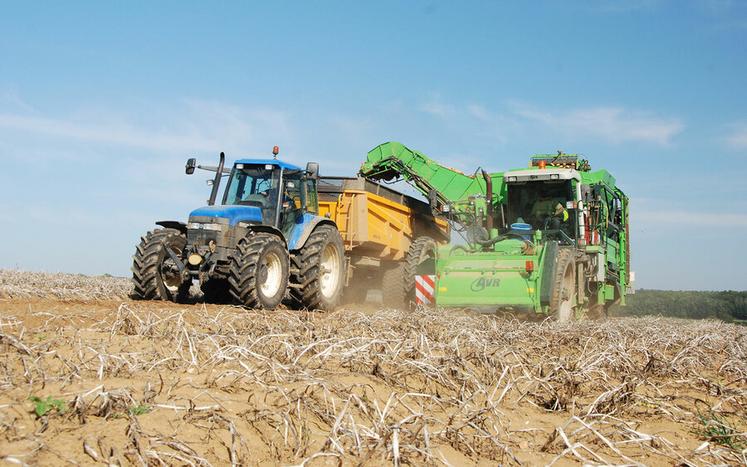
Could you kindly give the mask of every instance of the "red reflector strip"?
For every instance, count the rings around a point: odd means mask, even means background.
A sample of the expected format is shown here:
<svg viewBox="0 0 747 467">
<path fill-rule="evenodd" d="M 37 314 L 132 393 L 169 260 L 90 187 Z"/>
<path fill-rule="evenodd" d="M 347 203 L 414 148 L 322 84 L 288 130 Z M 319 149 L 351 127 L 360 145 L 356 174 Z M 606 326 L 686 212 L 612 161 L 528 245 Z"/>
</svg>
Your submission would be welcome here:
<svg viewBox="0 0 747 467">
<path fill-rule="evenodd" d="M 434 304 L 435 280 L 435 276 L 431 275 L 415 275 L 416 297 L 416 304 L 429 305 Z"/>
<path fill-rule="evenodd" d="M 525 263 L 525 270 L 530 273 L 534 271 L 534 264 L 532 260 L 527 260 Z"/>
</svg>

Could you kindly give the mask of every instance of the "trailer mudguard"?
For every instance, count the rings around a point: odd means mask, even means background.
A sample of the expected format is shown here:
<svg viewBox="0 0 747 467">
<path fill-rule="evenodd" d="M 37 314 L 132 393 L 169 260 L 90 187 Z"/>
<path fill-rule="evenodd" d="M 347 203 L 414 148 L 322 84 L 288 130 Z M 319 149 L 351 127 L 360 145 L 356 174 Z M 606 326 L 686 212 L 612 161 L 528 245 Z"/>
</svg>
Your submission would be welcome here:
<svg viewBox="0 0 747 467">
<path fill-rule="evenodd" d="M 288 241 L 288 250 L 296 250 L 302 248 L 308 238 L 316 227 L 320 225 L 331 225 L 337 228 L 336 224 L 330 219 L 312 214 L 304 213 L 303 216 L 299 218 L 291 231 Z"/>
</svg>

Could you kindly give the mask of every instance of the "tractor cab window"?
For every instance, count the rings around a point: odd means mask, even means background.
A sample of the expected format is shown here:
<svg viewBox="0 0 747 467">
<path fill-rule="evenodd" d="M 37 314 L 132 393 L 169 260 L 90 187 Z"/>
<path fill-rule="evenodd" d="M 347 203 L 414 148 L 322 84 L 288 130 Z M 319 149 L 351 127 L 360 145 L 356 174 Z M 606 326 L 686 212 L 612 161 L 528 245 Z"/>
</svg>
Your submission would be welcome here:
<svg viewBox="0 0 747 467">
<path fill-rule="evenodd" d="M 509 225 L 515 223 L 523 223 L 530 224 L 532 228 L 544 230 L 553 229 L 563 229 L 571 238 L 573 230 L 571 226 L 575 225 L 574 212 L 566 209 L 566 201 L 573 200 L 571 182 L 566 180 L 556 181 L 543 180 L 518 183 L 510 183 L 507 188 L 508 199 L 506 220 Z"/>
<path fill-rule="evenodd" d="M 302 217 L 305 205 L 302 174 L 301 172 L 285 171 L 283 179 L 283 194 L 281 208 L 280 227 L 283 232 L 288 235 L 296 222 Z"/>
<path fill-rule="evenodd" d="M 232 172 L 223 202 L 224 205 L 237 205 L 254 206 L 262 208 L 263 222 L 271 225 L 274 224 L 278 198 L 278 187 L 280 179 L 280 168 L 271 164 L 236 164 Z"/>
<path fill-rule="evenodd" d="M 303 183 L 304 195 L 306 202 L 306 212 L 313 214 L 318 214 L 319 211 L 318 206 L 318 200 L 317 191 L 316 180 L 312 178 L 306 178 Z"/>
</svg>

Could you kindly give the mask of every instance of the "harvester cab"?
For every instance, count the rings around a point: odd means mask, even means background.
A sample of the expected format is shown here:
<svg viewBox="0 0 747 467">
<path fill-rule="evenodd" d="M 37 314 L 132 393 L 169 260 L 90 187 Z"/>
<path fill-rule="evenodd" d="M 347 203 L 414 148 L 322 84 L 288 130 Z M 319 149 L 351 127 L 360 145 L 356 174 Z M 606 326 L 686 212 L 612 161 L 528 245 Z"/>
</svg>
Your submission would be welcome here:
<svg viewBox="0 0 747 467">
<path fill-rule="evenodd" d="M 309 162 L 305 170 L 276 158 L 236 160 L 231 168 L 225 168 L 225 156 L 222 152 L 217 166 L 198 165 L 195 158 L 188 159 L 184 172 L 191 174 L 198 169 L 215 172 L 207 205 L 194 210 L 189 215 L 188 222 L 170 221 L 156 222 L 163 227 L 147 234 L 136 251 L 133 273 L 136 298 L 182 300 L 193 281 L 198 281 L 207 302 L 236 302 L 248 307 L 276 308 L 284 298 L 291 306 L 309 308 L 333 308 L 339 300 L 344 282 L 344 252 L 340 235 L 334 222 L 319 214 L 317 191 L 318 164 Z M 223 178 L 227 178 L 225 189 L 219 198 Z M 279 150 L 276 146 L 272 152 L 276 157 Z"/>
</svg>

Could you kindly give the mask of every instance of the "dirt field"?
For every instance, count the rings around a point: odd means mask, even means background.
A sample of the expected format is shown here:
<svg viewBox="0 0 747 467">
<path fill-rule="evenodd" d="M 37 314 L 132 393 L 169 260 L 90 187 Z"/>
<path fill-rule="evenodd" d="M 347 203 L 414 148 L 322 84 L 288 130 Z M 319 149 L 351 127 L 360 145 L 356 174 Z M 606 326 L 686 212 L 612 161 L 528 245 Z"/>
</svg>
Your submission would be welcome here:
<svg viewBox="0 0 747 467">
<path fill-rule="evenodd" d="M 747 463 L 747 328 L 720 323 L 655 319 L 615 319 L 566 325 L 530 322 L 456 312 L 380 310 L 370 304 L 329 313 L 247 311 L 236 307 L 129 301 L 127 280 L 0 271 L 0 459 L 15 464 L 228 465 L 448 464 L 452 465 L 541 464 L 605 464 L 694 465 Z"/>
</svg>

